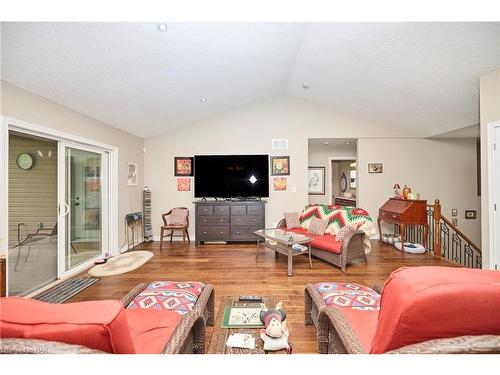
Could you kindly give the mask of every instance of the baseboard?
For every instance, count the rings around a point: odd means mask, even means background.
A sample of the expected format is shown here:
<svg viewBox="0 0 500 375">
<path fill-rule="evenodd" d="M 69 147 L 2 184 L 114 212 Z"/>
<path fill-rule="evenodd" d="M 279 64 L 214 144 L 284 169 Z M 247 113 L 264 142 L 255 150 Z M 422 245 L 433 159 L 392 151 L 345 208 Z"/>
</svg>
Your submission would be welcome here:
<svg viewBox="0 0 500 375">
<path fill-rule="evenodd" d="M 174 235 L 173 242 L 183 242 L 182 237 L 175 237 Z M 153 241 L 160 241 L 160 236 L 153 236 Z M 195 241 L 195 236 L 190 234 L 190 238 L 191 242 Z M 164 241 L 170 241 L 170 238 L 165 236 Z"/>
</svg>

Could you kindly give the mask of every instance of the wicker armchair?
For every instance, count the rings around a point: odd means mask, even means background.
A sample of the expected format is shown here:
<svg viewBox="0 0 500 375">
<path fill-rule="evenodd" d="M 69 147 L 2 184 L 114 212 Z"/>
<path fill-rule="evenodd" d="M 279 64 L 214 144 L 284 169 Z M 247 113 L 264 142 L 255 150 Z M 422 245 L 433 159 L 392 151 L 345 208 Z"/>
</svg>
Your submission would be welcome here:
<svg viewBox="0 0 500 375">
<path fill-rule="evenodd" d="M 342 243 L 342 250 L 340 254 L 335 253 L 320 249 L 313 246 L 311 250 L 311 255 L 326 261 L 340 268 L 342 272 L 346 271 L 347 264 L 360 260 L 367 263 L 366 253 L 364 247 L 364 238 L 366 235 L 363 231 L 357 230 L 351 233 Z M 283 229 L 287 229 L 285 219 L 281 219 L 276 228 Z"/>
<path fill-rule="evenodd" d="M 214 325 L 214 287 L 210 284 L 206 284 L 192 311 L 182 317 L 169 340 L 161 353 L 168 354 L 203 354 L 205 351 L 205 345 L 206 325 Z M 13 354 L 108 354 L 98 350 L 94 350 L 84 346 L 49 341 L 28 339 L 2 339 L 0 342 L 0 353 Z M 138 285 L 125 295 L 121 301 L 125 307 L 132 302 L 134 298 L 146 288 L 148 284 L 144 283 Z"/>
</svg>

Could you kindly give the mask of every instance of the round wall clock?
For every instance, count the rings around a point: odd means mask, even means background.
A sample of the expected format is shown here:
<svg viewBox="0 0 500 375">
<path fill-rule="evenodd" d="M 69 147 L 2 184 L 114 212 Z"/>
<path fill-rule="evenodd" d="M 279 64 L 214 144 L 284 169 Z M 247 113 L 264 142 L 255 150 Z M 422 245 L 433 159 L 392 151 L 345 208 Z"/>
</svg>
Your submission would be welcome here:
<svg viewBox="0 0 500 375">
<path fill-rule="evenodd" d="M 340 188 L 341 192 L 346 192 L 347 188 L 347 179 L 345 173 L 342 173 L 342 175 L 340 181 Z"/>
<path fill-rule="evenodd" d="M 33 156 L 27 153 L 22 153 L 20 154 L 19 154 L 16 161 L 19 168 L 23 170 L 28 170 L 32 168 L 34 164 L 34 161 Z"/>
</svg>

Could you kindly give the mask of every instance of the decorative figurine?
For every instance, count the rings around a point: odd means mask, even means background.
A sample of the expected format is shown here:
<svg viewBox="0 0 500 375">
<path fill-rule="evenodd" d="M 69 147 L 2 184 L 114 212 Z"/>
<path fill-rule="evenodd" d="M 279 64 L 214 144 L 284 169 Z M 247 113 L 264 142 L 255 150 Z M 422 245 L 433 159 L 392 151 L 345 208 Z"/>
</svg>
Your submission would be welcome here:
<svg viewBox="0 0 500 375">
<path fill-rule="evenodd" d="M 403 189 L 403 199 L 408 199 L 408 194 L 411 193 L 411 188 L 406 185 L 405 185 Z"/>
<path fill-rule="evenodd" d="M 396 183 L 393 188 L 394 190 L 394 198 L 396 198 L 401 199 L 402 197 L 400 190 L 401 189 L 399 184 Z"/>
<path fill-rule="evenodd" d="M 264 325 L 264 329 L 261 330 L 260 336 L 264 343 L 264 350 L 275 351 L 285 349 L 288 354 L 291 354 L 292 349 L 288 340 L 289 332 L 286 323 L 286 314 L 282 307 L 282 303 L 280 300 L 277 304 L 275 309 L 268 309 L 264 303 L 261 304 L 260 320 Z"/>
</svg>

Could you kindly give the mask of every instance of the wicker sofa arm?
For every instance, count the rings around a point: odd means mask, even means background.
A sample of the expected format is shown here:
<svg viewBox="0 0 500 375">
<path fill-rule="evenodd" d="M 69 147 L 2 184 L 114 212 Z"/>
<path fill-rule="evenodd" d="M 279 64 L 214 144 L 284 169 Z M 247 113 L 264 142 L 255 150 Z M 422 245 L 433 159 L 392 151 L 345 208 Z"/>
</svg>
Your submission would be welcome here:
<svg viewBox="0 0 500 375">
<path fill-rule="evenodd" d="M 410 345 L 388 352 L 388 354 L 487 354 L 500 353 L 500 336 L 496 335 L 479 335 L 477 336 L 463 336 L 451 338 L 439 339 L 431 340 L 420 343 Z"/>
<path fill-rule="evenodd" d="M 3 354 L 108 354 L 98 350 L 88 348 L 88 347 L 60 342 L 32 339 L 26 339 L 12 338 L 6 339 L 0 339 L 0 353 Z"/>
</svg>

